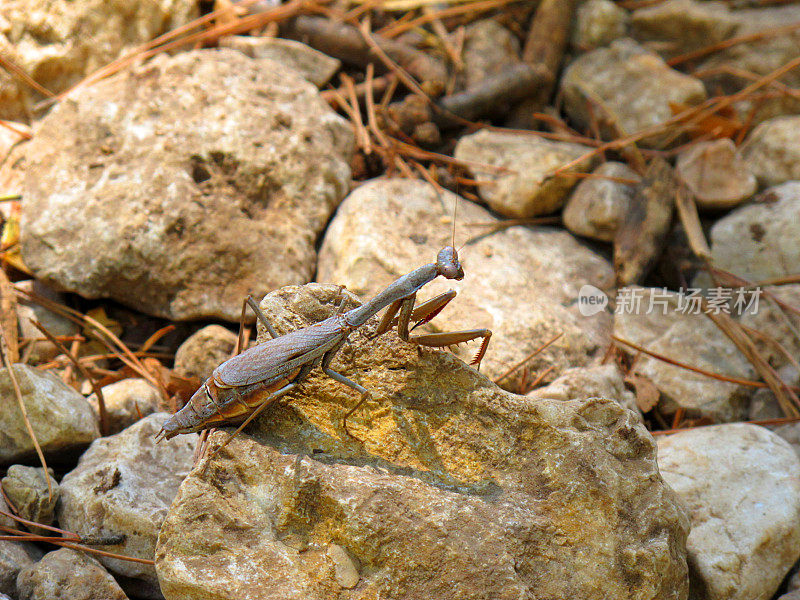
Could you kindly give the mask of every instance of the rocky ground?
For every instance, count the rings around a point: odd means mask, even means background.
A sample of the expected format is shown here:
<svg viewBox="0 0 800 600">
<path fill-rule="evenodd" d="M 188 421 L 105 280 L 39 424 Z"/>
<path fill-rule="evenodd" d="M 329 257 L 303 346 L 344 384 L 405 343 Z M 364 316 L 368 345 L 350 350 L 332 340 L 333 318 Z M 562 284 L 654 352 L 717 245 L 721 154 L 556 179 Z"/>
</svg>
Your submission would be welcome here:
<svg viewBox="0 0 800 600">
<path fill-rule="evenodd" d="M 0 351 L 0 599 L 485 599 L 800 600 L 800 4 L 791 1 L 496 1 L 430 5 L 417 0 L 377 3 L 136 0 L 120 6 L 94 0 L 7 0 L 0 8 Z M 330 366 L 371 393 L 344 422 L 360 395 L 317 369 L 226 444 L 232 429 L 183 434 L 156 444 L 156 434 L 218 365 L 235 354 L 243 298 L 251 293 L 280 336 L 358 306 L 453 242 L 459 248 L 464 280 L 437 279 L 420 290 L 420 301 L 454 289 L 458 296 L 416 334 L 488 327 L 494 333 L 479 371 L 469 365 L 479 342 L 439 350 L 417 346 L 390 331 L 376 337 L 380 315 L 353 332 Z M 271 338 L 259 322 L 256 340 L 245 326 L 244 344 L 257 345 Z"/>
</svg>

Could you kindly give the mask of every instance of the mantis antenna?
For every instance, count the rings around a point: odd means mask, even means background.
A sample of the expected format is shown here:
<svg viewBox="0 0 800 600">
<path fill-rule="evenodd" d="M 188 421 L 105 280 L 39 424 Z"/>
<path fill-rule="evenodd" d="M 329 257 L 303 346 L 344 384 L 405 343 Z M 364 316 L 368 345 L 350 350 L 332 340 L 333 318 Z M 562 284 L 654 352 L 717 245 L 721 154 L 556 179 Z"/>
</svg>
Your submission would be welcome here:
<svg viewBox="0 0 800 600">
<path fill-rule="evenodd" d="M 455 195 L 454 200 L 453 222 L 452 239 L 451 247 L 455 247 L 455 237 L 456 231 L 457 215 L 458 201 L 458 197 L 459 196 Z"/>
</svg>

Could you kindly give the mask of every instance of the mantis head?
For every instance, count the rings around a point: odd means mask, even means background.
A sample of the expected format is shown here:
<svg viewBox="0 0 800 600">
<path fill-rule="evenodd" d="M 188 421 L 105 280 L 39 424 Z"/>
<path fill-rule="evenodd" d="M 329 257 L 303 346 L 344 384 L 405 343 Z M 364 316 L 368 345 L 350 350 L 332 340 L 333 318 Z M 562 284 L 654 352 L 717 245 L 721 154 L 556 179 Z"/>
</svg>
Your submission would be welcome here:
<svg viewBox="0 0 800 600">
<path fill-rule="evenodd" d="M 452 246 L 446 246 L 438 253 L 436 263 L 437 273 L 448 279 L 462 280 L 464 276 L 464 273 L 458 257 L 458 251 Z"/>
</svg>

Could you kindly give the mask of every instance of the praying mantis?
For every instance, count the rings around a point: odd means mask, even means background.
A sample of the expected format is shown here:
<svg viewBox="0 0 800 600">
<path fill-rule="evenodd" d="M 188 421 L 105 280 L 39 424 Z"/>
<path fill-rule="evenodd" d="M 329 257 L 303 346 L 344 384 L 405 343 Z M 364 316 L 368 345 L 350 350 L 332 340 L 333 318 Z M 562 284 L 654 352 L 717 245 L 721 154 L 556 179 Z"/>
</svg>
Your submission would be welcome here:
<svg viewBox="0 0 800 600">
<path fill-rule="evenodd" d="M 279 336 L 269 321 L 251 297 L 245 300 L 273 338 L 245 351 L 220 364 L 193 395 L 185 406 L 164 423 L 156 439 L 169 439 L 179 434 L 191 433 L 245 419 L 239 427 L 217 450 L 224 446 L 271 403 L 295 389 L 318 364 L 326 375 L 361 394 L 361 400 L 343 416 L 343 426 L 348 435 L 347 420 L 371 395 L 367 389 L 330 368 L 331 362 L 351 333 L 388 306 L 373 337 L 383 334 L 396 324 L 399 337 L 407 342 L 429 347 L 444 347 L 482 338 L 481 346 L 471 364 L 479 365 L 487 349 L 492 333 L 487 329 L 474 329 L 451 332 L 412 334 L 414 328 L 431 320 L 455 297 L 456 292 L 451 290 L 415 307 L 416 295 L 421 288 L 439 276 L 453 280 L 463 280 L 464 274 L 456 248 L 448 245 L 439 251 L 435 262 L 426 264 L 400 277 L 366 303 L 349 311 L 337 313 L 321 322 Z M 417 323 L 410 328 L 412 320 Z"/>
</svg>

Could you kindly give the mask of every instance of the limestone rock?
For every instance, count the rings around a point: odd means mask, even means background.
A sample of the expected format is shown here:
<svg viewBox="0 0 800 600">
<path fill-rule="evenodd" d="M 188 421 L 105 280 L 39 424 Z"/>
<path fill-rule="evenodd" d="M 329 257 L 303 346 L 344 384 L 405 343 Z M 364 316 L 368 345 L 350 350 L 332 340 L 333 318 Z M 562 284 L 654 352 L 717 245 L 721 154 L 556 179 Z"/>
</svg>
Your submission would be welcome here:
<svg viewBox="0 0 800 600">
<path fill-rule="evenodd" d="M 702 81 L 669 68 L 657 55 L 648 52 L 630 39 L 619 39 L 606 48 L 600 48 L 579 57 L 567 67 L 561 81 L 561 92 L 564 98 L 564 108 L 570 118 L 578 127 L 589 128 L 594 114 L 604 139 L 615 139 L 625 134 L 631 134 L 660 125 L 673 116 L 671 104 L 697 104 L 705 100 L 706 94 Z M 641 140 L 642 145 L 657 146 L 663 141 L 664 135 L 654 133 Z"/>
<path fill-rule="evenodd" d="M 0 513 L 0 525 L 7 527 L 16 527 L 17 523 L 15 520 Z M 2 495 L 0 495 L 0 511 L 9 512 L 10 510 L 4 499 L 3 500 Z"/>
<path fill-rule="evenodd" d="M 732 36 L 737 27 L 737 23 L 724 2 L 712 1 L 698 2 L 694 0 L 669 0 L 633 11 L 631 18 L 631 36 L 641 43 L 667 58 L 716 44 Z"/>
<path fill-rule="evenodd" d="M 784 417 L 785 415 L 777 399 L 773 393 L 769 388 L 760 388 L 753 393 L 748 412 L 748 420 L 766 420 Z M 790 386 L 797 386 L 800 382 L 800 375 L 791 363 L 776 369 L 779 379 Z M 771 357 L 763 356 L 771 361 Z M 761 346 L 758 351 L 762 351 Z"/>
<path fill-rule="evenodd" d="M 744 152 L 745 162 L 763 186 L 773 186 L 792 180 L 800 180 L 800 140 L 797 134 L 800 124 L 800 116 L 783 116 L 768 120 L 758 125 L 749 136 L 746 142 Z"/>
<path fill-rule="evenodd" d="M 577 48 L 585 50 L 607 45 L 615 39 L 622 37 L 626 34 L 630 18 L 629 13 L 610 0 L 588 0 L 580 5 L 577 10 L 576 21 L 571 40 L 572 45 Z"/>
<path fill-rule="evenodd" d="M 800 563 L 793 568 L 794 572 L 789 579 L 787 583 L 787 596 L 782 596 L 777 600 L 798 600 L 800 597 Z"/>
<path fill-rule="evenodd" d="M 800 460 L 787 443 L 766 429 L 754 425 L 737 423 L 691 430 L 658 438 L 658 463 L 664 478 L 679 495 L 689 510 L 692 525 L 687 544 L 692 585 L 698 597 L 710 600 L 747 600 L 772 597 L 783 579 L 800 554 Z"/>
<path fill-rule="evenodd" d="M 138 421 L 142 417 L 149 415 L 160 410 L 161 397 L 158 390 L 150 383 L 140 378 L 128 378 L 103 387 L 102 391 L 108 418 L 108 434 L 117 433 Z M 99 420 L 99 404 L 96 396 L 92 394 L 88 398 Z"/>
<path fill-rule="evenodd" d="M 800 30 L 784 31 L 779 35 L 772 34 L 775 30 L 790 24 L 800 22 L 800 6 L 795 3 L 782 6 L 758 7 L 754 8 L 731 11 L 730 15 L 738 25 L 732 34 L 745 40 L 708 55 L 697 67 L 701 71 L 717 71 L 717 74 L 704 79 L 708 89 L 719 90 L 725 94 L 735 93 L 751 83 L 753 75 L 757 77 L 768 75 L 800 55 Z M 795 94 L 773 93 L 754 94 L 752 98 L 745 98 L 733 106 L 738 114 L 741 122 L 755 125 L 767 119 L 783 115 L 797 115 L 800 110 L 800 101 Z M 780 83 L 791 88 L 800 85 L 800 70 L 794 68 L 781 76 Z"/>
<path fill-rule="evenodd" d="M 6 541 L 0 541 L 0 594 L 6 594 L 16 599 L 16 585 L 17 577 L 20 571 L 31 566 L 41 557 L 41 553 L 33 544 L 20 542 Z"/>
<path fill-rule="evenodd" d="M 12 465 L 0 482 L 3 492 L 16 508 L 19 517 L 49 526 L 53 523 L 56 504 L 59 496 L 59 487 L 50 468 L 50 488 L 43 468 L 37 468 L 20 465 Z M 43 528 L 31 527 L 30 531 L 39 535 L 53 535 L 53 533 Z"/>
<path fill-rule="evenodd" d="M 335 74 L 341 66 L 341 61 L 316 50 L 307 45 L 297 41 L 280 38 L 253 36 L 229 36 L 221 39 L 219 45 L 239 51 L 251 58 L 262 59 L 270 59 L 288 67 L 319 88 L 325 86 Z"/>
<path fill-rule="evenodd" d="M 51 323 L 42 322 L 41 317 L 45 311 L 37 311 L 35 307 L 22 304 L 18 304 L 17 309 L 17 315 L 21 337 L 38 339 L 29 344 L 30 349 L 26 350 L 28 363 L 35 364 L 49 361 L 56 357 L 60 352 L 56 345 L 44 339 L 42 333 L 32 324 L 34 320 L 40 321 L 51 334 L 58 336 L 64 336 L 75 335 L 79 329 L 76 324 L 65 319 L 53 318 L 47 320 Z"/>
<path fill-rule="evenodd" d="M 199 12 L 197 3 L 191 0 L 131 0 L 119 5 L 100 0 L 15 0 L 0 4 L 0 53 L 7 57 L 45 88 L 54 93 L 61 92 L 76 83 L 86 75 L 104 66 L 122 54 L 197 17 Z M 0 119 L 28 119 L 33 103 L 43 98 L 18 78 L 13 76 L 4 69 L 0 73 Z"/>
<path fill-rule="evenodd" d="M 97 560 L 85 553 L 66 548 L 62 548 L 45 555 L 39 562 L 24 569 L 18 575 L 17 583 L 20 600 L 50 600 L 56 598 L 68 598 L 72 600 L 127 600 L 127 597 L 119 585 Z"/>
<path fill-rule="evenodd" d="M 742 159 L 729 137 L 717 140 L 697 143 L 679 154 L 676 166 L 676 174 L 687 185 L 694 195 L 699 209 L 720 210 L 733 208 L 754 194 L 757 188 L 756 179 Z"/>
<path fill-rule="evenodd" d="M 796 590 L 783 594 L 776 599 L 778 600 L 800 600 L 800 590 Z"/>
<path fill-rule="evenodd" d="M 164 56 L 82 90 L 58 104 L 36 127 L 34 139 L 26 146 L 27 166 L 22 231 L 22 257 L 40 280 L 87 297 L 111 297 L 140 311 L 172 319 L 220 318 L 236 321 L 240 316 L 242 298 L 249 293 L 258 295 L 283 284 L 305 282 L 314 274 L 316 237 L 347 190 L 350 174 L 348 164 L 353 148 L 353 130 L 322 101 L 314 87 L 286 67 L 266 59 L 252 59 L 230 49 L 188 51 L 172 57 Z"/>
<path fill-rule="evenodd" d="M 658 477 L 652 439 L 630 413 L 608 400 L 568 401 L 535 400 L 505 392 L 447 352 L 420 350 L 390 332 L 369 341 L 368 332 L 378 324 L 376 318 L 350 335 L 350 343 L 335 358 L 331 367 L 370 389 L 373 397 L 351 416 L 350 429 L 360 442 L 344 433 L 340 419 L 358 398 L 350 389 L 315 370 L 300 389 L 268 408 L 249 428 L 212 459 L 203 459 L 185 480 L 160 533 L 155 559 L 161 588 L 167 600 L 275 598 L 313 600 L 332 598 L 437 599 L 607 598 L 686 598 L 687 584 L 682 545 L 687 521 L 672 492 Z M 332 312 L 339 286 L 313 284 L 274 291 L 260 304 L 280 334 Z M 221 432 L 210 437 L 212 451 L 228 434 Z"/>
<path fill-rule="evenodd" d="M 479 165 L 471 166 L 470 170 L 476 179 L 487 182 L 478 186 L 480 196 L 492 209 L 505 216 L 516 218 L 524 218 L 553 213 L 561 208 L 568 193 L 577 181 L 574 177 L 562 176 L 551 176 L 553 171 L 589 152 L 590 148 L 576 144 L 546 140 L 533 135 L 494 132 L 484 129 L 472 134 L 463 136 L 457 144 L 454 155 L 459 160 L 497 167 L 507 171 L 483 170 Z M 566 172 L 588 172 L 592 167 L 595 159 L 586 159 L 566 170 Z"/>
<path fill-rule="evenodd" d="M 61 480 L 61 501 L 58 507 L 58 520 L 61 527 L 87 537 L 126 536 L 122 543 L 96 547 L 106 551 L 141 558 L 152 559 L 159 529 L 181 482 L 191 467 L 197 436 L 193 433 L 155 444 L 153 438 L 169 415 L 161 412 L 148 416 L 118 434 L 98 440 L 83 454 L 77 467 Z M 156 585 L 155 570 L 149 565 L 104 557 L 98 559 L 113 573 L 129 578 L 139 579 L 152 586 Z"/>
<path fill-rule="evenodd" d="M 703 369 L 729 376 L 748 379 L 755 375 L 753 368 L 735 346 L 705 314 L 692 310 L 688 300 L 677 293 L 654 288 L 630 287 L 624 293 L 629 299 L 641 298 L 638 312 L 628 300 L 622 309 L 618 295 L 614 326 L 614 335 L 643 347 L 648 350 Z M 662 394 L 657 408 L 662 414 L 671 415 L 680 407 L 686 411 L 687 416 L 705 416 L 719 422 L 727 422 L 744 418 L 750 390 L 735 384 L 717 380 L 667 363 L 652 357 L 641 355 L 635 365 L 636 372 L 650 379 Z"/>
<path fill-rule="evenodd" d="M 469 89 L 510 66 L 520 62 L 520 47 L 518 39 L 507 29 L 501 25 L 493 18 L 476 20 L 466 27 L 462 57 L 464 64 L 465 87 Z"/>
<path fill-rule="evenodd" d="M 578 290 L 586 283 L 609 291 L 614 276 L 608 262 L 578 243 L 569 233 L 548 228 L 511 227 L 478 238 L 461 252 L 466 276 L 462 281 L 436 279 L 419 291 L 419 300 L 426 300 L 453 288 L 459 295 L 429 324 L 434 331 L 453 331 L 477 328 L 489 328 L 495 333 L 480 369 L 490 377 L 497 377 L 560 333 L 560 338 L 527 364 L 537 372 L 552 367 L 547 382 L 567 368 L 589 364 L 603 353 L 610 342 L 611 317 L 606 311 L 587 318 L 577 310 Z M 454 194 L 439 195 L 427 184 L 405 180 L 378 179 L 360 186 L 344 201 L 327 231 L 320 252 L 317 280 L 343 285 L 363 299 L 371 298 L 395 279 L 424 264 L 432 262 L 440 248 L 451 243 Z M 479 236 L 497 220 L 481 207 L 459 199 L 455 246 L 461 245 L 470 236 Z M 458 351 L 468 362 L 475 353 L 474 345 Z"/>
<path fill-rule="evenodd" d="M 716 222 L 710 230 L 710 239 L 714 266 L 753 282 L 795 274 L 800 263 L 800 221 L 797 217 L 800 206 L 800 182 L 789 182 L 764 191 L 753 203 L 736 209 Z"/>
<path fill-rule="evenodd" d="M 527 394 L 528 397 L 542 399 L 566 400 L 597 398 L 611 399 L 640 417 L 640 413 L 633 393 L 627 390 L 621 374 L 615 365 L 610 364 L 587 367 L 568 369 L 558 378 L 547 386 L 535 389 Z"/>
<path fill-rule="evenodd" d="M 572 233 L 605 242 L 612 242 L 629 206 L 634 190 L 633 186 L 605 177 L 622 178 L 637 182 L 642 179 L 637 173 L 622 163 L 608 161 L 597 168 L 592 173 L 603 177 L 586 179 L 578 183 L 566 204 L 563 214 L 564 224 Z"/>
<path fill-rule="evenodd" d="M 90 405 L 82 396 L 51 373 L 40 371 L 23 364 L 18 364 L 13 367 L 19 384 L 28 417 L 37 440 L 45 454 L 70 452 L 84 447 L 99 436 L 99 430 Z M 34 456 L 34 447 L 21 414 L 8 370 L 0 368 L 0 464 Z"/>
<path fill-rule="evenodd" d="M 742 324 L 766 334 L 785 348 L 789 355 L 777 349 L 774 343 L 769 343 L 757 336 L 752 336 L 762 356 L 768 359 L 771 365 L 777 368 L 786 367 L 793 371 L 792 358 L 800 355 L 800 342 L 795 333 L 800 325 L 800 317 L 791 311 L 781 308 L 764 296 L 765 293 L 791 307 L 800 308 L 800 284 L 794 284 L 783 286 L 768 286 L 764 287 L 757 306 L 743 315 L 740 320 Z M 796 373 L 792 372 L 792 378 L 796 378 Z"/>
<path fill-rule="evenodd" d="M 203 380 L 209 377 L 214 368 L 231 357 L 237 341 L 237 335 L 223 326 L 213 324 L 200 329 L 184 341 L 178 349 L 175 356 L 175 372 L 182 377 L 193 377 Z"/>
<path fill-rule="evenodd" d="M 782 438 L 791 445 L 796 454 L 800 457 L 800 425 L 797 423 L 791 423 L 769 427 L 770 430 Z"/>
</svg>

